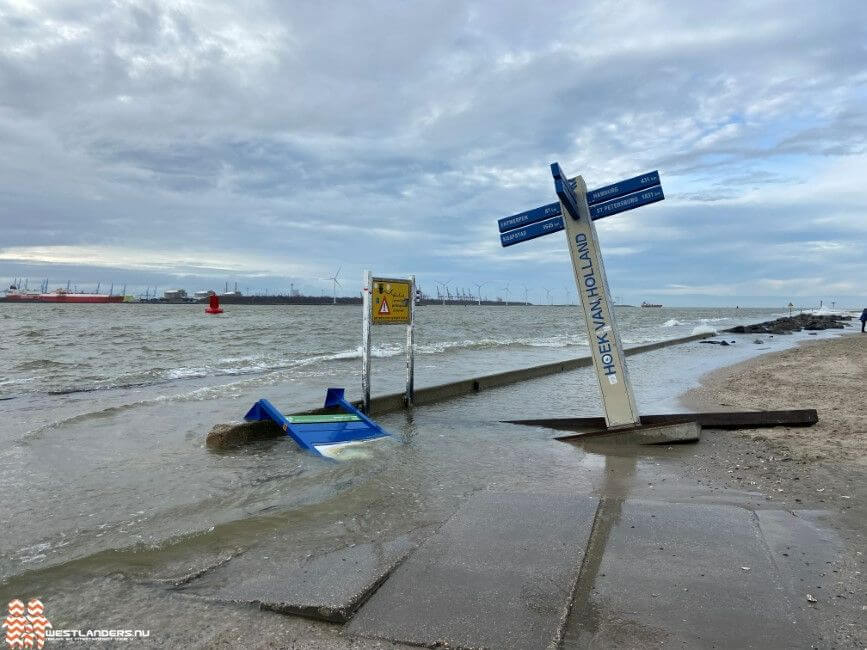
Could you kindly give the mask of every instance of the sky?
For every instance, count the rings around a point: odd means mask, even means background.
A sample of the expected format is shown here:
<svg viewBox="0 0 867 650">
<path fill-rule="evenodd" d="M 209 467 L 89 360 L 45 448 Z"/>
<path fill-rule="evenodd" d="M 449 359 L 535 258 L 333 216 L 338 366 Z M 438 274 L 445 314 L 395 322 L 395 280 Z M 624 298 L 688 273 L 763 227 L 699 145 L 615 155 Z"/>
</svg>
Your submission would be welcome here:
<svg viewBox="0 0 867 650">
<path fill-rule="evenodd" d="M 575 300 L 573 272 L 562 232 L 505 249 L 499 243 L 496 219 L 556 200 L 549 164 L 555 161 L 594 188 L 658 168 L 666 200 L 596 222 L 611 290 L 623 302 L 654 301 L 673 306 L 867 304 L 867 1 L 817 2 L 589 2 L 579 3 L 154 1 L 124 2 L 0 0 L 0 283 L 26 277 L 30 286 L 127 287 L 127 294 L 181 286 L 191 291 L 237 285 L 243 291 L 329 293 L 338 268 L 338 295 L 359 295 L 364 268 L 384 276 L 415 274 L 423 291 L 434 296 L 444 283 L 496 298 Z"/>
</svg>

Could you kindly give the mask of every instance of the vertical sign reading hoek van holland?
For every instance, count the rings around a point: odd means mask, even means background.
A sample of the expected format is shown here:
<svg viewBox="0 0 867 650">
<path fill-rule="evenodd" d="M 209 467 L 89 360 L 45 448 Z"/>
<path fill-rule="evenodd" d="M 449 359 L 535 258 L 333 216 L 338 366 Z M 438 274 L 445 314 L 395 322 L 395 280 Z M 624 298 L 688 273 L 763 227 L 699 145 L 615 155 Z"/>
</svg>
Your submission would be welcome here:
<svg viewBox="0 0 867 650">
<path fill-rule="evenodd" d="M 639 425 L 640 421 L 618 331 L 594 223 L 598 219 L 664 199 L 658 172 L 652 172 L 588 192 L 582 176 L 568 179 L 558 164 L 553 163 L 551 169 L 559 202 L 546 205 L 498 220 L 501 244 L 506 247 L 565 229 L 577 289 L 580 297 L 595 369 L 602 397 L 607 427 L 613 429 Z"/>
<path fill-rule="evenodd" d="M 590 208 L 586 199 L 586 188 L 583 178 L 579 175 L 574 191 L 557 163 L 553 163 L 552 169 L 558 196 L 565 212 L 574 209 L 578 216 L 571 218 L 564 217 L 566 234 L 577 288 L 580 296 L 587 332 L 605 412 L 607 428 L 616 428 L 638 425 L 640 420 L 629 378 L 619 334 L 617 329 L 606 276 L 594 224 L 590 217 Z"/>
</svg>

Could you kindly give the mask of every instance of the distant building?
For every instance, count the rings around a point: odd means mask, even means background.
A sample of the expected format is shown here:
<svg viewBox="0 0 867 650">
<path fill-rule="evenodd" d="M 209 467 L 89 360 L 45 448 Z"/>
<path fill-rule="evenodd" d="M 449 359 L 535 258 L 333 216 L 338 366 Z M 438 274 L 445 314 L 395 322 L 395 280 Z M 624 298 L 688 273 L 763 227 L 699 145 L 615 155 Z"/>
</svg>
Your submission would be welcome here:
<svg viewBox="0 0 867 650">
<path fill-rule="evenodd" d="M 193 294 L 194 300 L 205 300 L 209 299 L 211 295 L 216 295 L 216 292 L 213 290 L 207 290 L 203 291 L 198 291 Z"/>
<path fill-rule="evenodd" d="M 169 289 L 164 292 L 164 299 L 171 301 L 182 301 L 187 299 L 187 292 L 183 289 Z"/>
</svg>

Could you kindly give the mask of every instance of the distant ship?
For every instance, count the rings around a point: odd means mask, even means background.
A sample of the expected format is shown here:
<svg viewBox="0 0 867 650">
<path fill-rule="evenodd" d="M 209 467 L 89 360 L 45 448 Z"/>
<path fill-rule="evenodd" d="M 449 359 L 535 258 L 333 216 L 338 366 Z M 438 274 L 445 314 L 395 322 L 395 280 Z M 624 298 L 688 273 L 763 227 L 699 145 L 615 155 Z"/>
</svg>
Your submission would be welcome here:
<svg viewBox="0 0 867 650">
<path fill-rule="evenodd" d="M 70 292 L 64 289 L 58 289 L 52 292 L 46 293 L 40 293 L 28 291 L 20 291 L 13 284 L 6 292 L 6 301 L 11 302 L 35 302 L 58 303 L 121 303 L 125 301 L 125 297 L 122 295 L 79 293 Z"/>
<path fill-rule="evenodd" d="M 661 304 L 644 302 L 645 301 L 643 301 L 640 306 L 643 308 L 660 308 L 664 305 Z"/>
</svg>

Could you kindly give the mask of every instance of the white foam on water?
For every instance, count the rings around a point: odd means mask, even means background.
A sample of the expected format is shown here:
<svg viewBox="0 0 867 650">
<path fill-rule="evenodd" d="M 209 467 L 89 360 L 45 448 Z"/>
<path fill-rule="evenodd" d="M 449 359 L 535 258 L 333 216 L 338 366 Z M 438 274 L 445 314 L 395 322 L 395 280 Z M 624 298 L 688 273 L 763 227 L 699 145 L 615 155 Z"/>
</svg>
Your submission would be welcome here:
<svg viewBox="0 0 867 650">
<path fill-rule="evenodd" d="M 824 316 L 833 315 L 837 316 L 846 315 L 849 313 L 847 310 L 835 309 L 830 309 L 824 306 L 817 308 L 804 310 L 800 310 L 800 313 L 802 313 L 819 316 Z"/>
<path fill-rule="evenodd" d="M 681 326 L 686 324 L 676 319 L 669 319 L 664 324 L 663 322 L 662 327 L 668 327 Z"/>
<path fill-rule="evenodd" d="M 719 333 L 715 328 L 708 325 L 700 325 L 695 327 L 692 331 L 692 335 L 707 334 L 717 335 Z"/>
<path fill-rule="evenodd" d="M 349 460 L 366 459 L 372 457 L 372 451 L 364 446 L 383 439 L 382 437 L 359 441 L 350 441 L 341 443 L 318 445 L 314 445 L 317 451 L 324 456 L 341 461 Z"/>
</svg>

